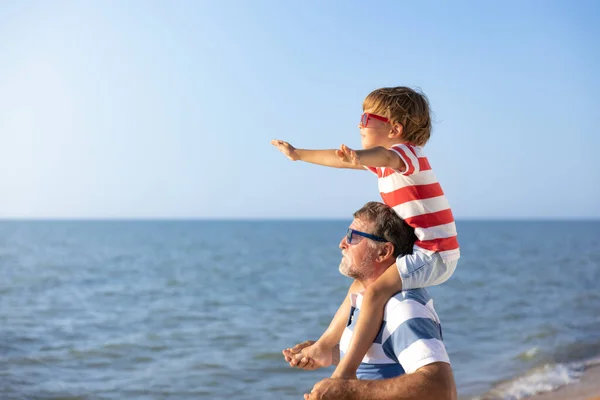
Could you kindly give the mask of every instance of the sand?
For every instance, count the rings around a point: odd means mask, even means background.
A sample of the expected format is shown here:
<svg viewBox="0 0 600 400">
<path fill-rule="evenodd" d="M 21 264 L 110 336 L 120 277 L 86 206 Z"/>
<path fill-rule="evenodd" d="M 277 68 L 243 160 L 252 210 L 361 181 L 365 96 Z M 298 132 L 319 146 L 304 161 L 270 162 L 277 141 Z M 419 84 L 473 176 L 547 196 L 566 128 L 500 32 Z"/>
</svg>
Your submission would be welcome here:
<svg viewBox="0 0 600 400">
<path fill-rule="evenodd" d="M 600 400 L 600 364 L 587 367 L 579 383 L 564 386 L 559 388 L 555 391 L 528 397 L 527 400 Z"/>
</svg>

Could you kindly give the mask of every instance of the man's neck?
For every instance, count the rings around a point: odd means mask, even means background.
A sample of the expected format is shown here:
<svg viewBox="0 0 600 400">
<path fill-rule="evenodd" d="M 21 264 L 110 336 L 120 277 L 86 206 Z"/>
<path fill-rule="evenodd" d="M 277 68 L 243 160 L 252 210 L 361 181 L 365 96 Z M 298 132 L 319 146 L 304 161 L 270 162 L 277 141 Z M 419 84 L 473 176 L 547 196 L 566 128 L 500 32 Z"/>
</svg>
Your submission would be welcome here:
<svg viewBox="0 0 600 400">
<path fill-rule="evenodd" d="M 384 267 L 374 269 L 379 272 L 370 277 L 362 279 L 356 279 L 362 286 L 361 292 L 367 289 L 367 287 L 374 283 L 387 269 L 393 265 L 394 265 L 393 261 L 392 263 Z"/>
</svg>

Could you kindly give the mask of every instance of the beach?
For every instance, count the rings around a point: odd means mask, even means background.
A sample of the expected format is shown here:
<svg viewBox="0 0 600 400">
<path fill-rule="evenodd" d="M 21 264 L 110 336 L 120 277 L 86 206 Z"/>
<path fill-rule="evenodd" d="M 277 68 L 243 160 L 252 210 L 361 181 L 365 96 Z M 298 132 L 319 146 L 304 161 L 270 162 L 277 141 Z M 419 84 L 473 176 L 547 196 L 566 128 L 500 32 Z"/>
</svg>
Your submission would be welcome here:
<svg viewBox="0 0 600 400">
<path fill-rule="evenodd" d="M 586 369 L 581 379 L 578 383 L 563 386 L 554 391 L 540 394 L 526 398 L 530 400 L 600 400 L 600 365 L 593 365 Z"/>
</svg>

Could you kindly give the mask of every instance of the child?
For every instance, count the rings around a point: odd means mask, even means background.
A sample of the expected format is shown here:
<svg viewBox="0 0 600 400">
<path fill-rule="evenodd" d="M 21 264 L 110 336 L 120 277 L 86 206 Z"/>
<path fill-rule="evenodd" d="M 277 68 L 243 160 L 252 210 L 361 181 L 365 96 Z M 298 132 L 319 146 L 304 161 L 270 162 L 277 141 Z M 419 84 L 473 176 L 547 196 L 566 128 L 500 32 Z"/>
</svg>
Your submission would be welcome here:
<svg viewBox="0 0 600 400">
<path fill-rule="evenodd" d="M 368 95 L 363 102 L 363 112 L 359 126 L 363 150 L 356 151 L 343 145 L 337 150 L 309 150 L 297 149 L 286 142 L 274 139 L 271 143 L 292 161 L 298 160 L 336 168 L 366 169 L 377 175 L 380 192 L 384 203 L 393 208 L 415 231 L 417 238 L 412 254 L 399 257 L 396 261 L 396 267 L 391 267 L 365 291 L 361 310 L 348 351 L 340 361 L 331 378 L 354 378 L 357 369 L 380 329 L 385 304 L 398 291 L 436 285 L 445 282 L 453 273 L 460 255 L 454 220 L 450 207 L 422 149 L 429 139 L 431 131 L 429 103 L 425 95 L 407 87 L 379 88 Z M 348 306 L 343 303 L 327 330 L 315 344 L 302 350 L 301 357 L 314 358 L 318 364 L 323 349 L 331 348 L 338 343 L 344 330 L 349 311 Z M 355 281 L 350 290 L 357 288 Z"/>
</svg>

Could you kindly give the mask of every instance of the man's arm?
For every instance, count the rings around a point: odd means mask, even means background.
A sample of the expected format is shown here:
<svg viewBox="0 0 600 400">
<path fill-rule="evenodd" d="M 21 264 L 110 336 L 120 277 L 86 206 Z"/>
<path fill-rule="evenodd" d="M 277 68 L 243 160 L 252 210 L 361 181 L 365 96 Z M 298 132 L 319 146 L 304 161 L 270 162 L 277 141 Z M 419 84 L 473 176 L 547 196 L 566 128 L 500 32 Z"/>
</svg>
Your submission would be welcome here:
<svg viewBox="0 0 600 400">
<path fill-rule="evenodd" d="M 319 150 L 297 149 L 287 142 L 280 140 L 273 140 L 270 142 L 288 158 L 293 161 L 302 161 L 323 166 L 338 168 L 357 169 L 362 170 L 366 169 L 361 165 L 355 164 L 345 159 L 340 150 Z"/>
<path fill-rule="evenodd" d="M 309 366 L 319 366 L 313 369 L 323 367 L 327 367 L 332 364 L 337 365 L 339 362 L 339 342 L 345 329 L 351 308 L 351 303 L 350 298 L 351 294 L 363 290 L 362 284 L 355 279 L 348 290 L 347 294 L 333 318 L 329 326 L 316 343 L 309 341 L 298 344 L 292 348 L 285 349 L 283 353 L 286 360 L 292 367 L 296 366 L 302 368 L 310 362 Z M 303 358 L 309 361 L 302 362 Z M 287 360 L 288 356 L 291 360 Z"/>
<path fill-rule="evenodd" d="M 425 366 L 410 374 L 405 374 L 394 378 L 382 380 L 363 380 L 329 379 L 322 380 L 315 385 L 311 393 L 303 395 L 306 400 L 366 400 L 370 399 L 387 400 L 457 400 L 457 394 L 454 379 L 450 365 L 443 362 L 436 362 Z"/>
</svg>

